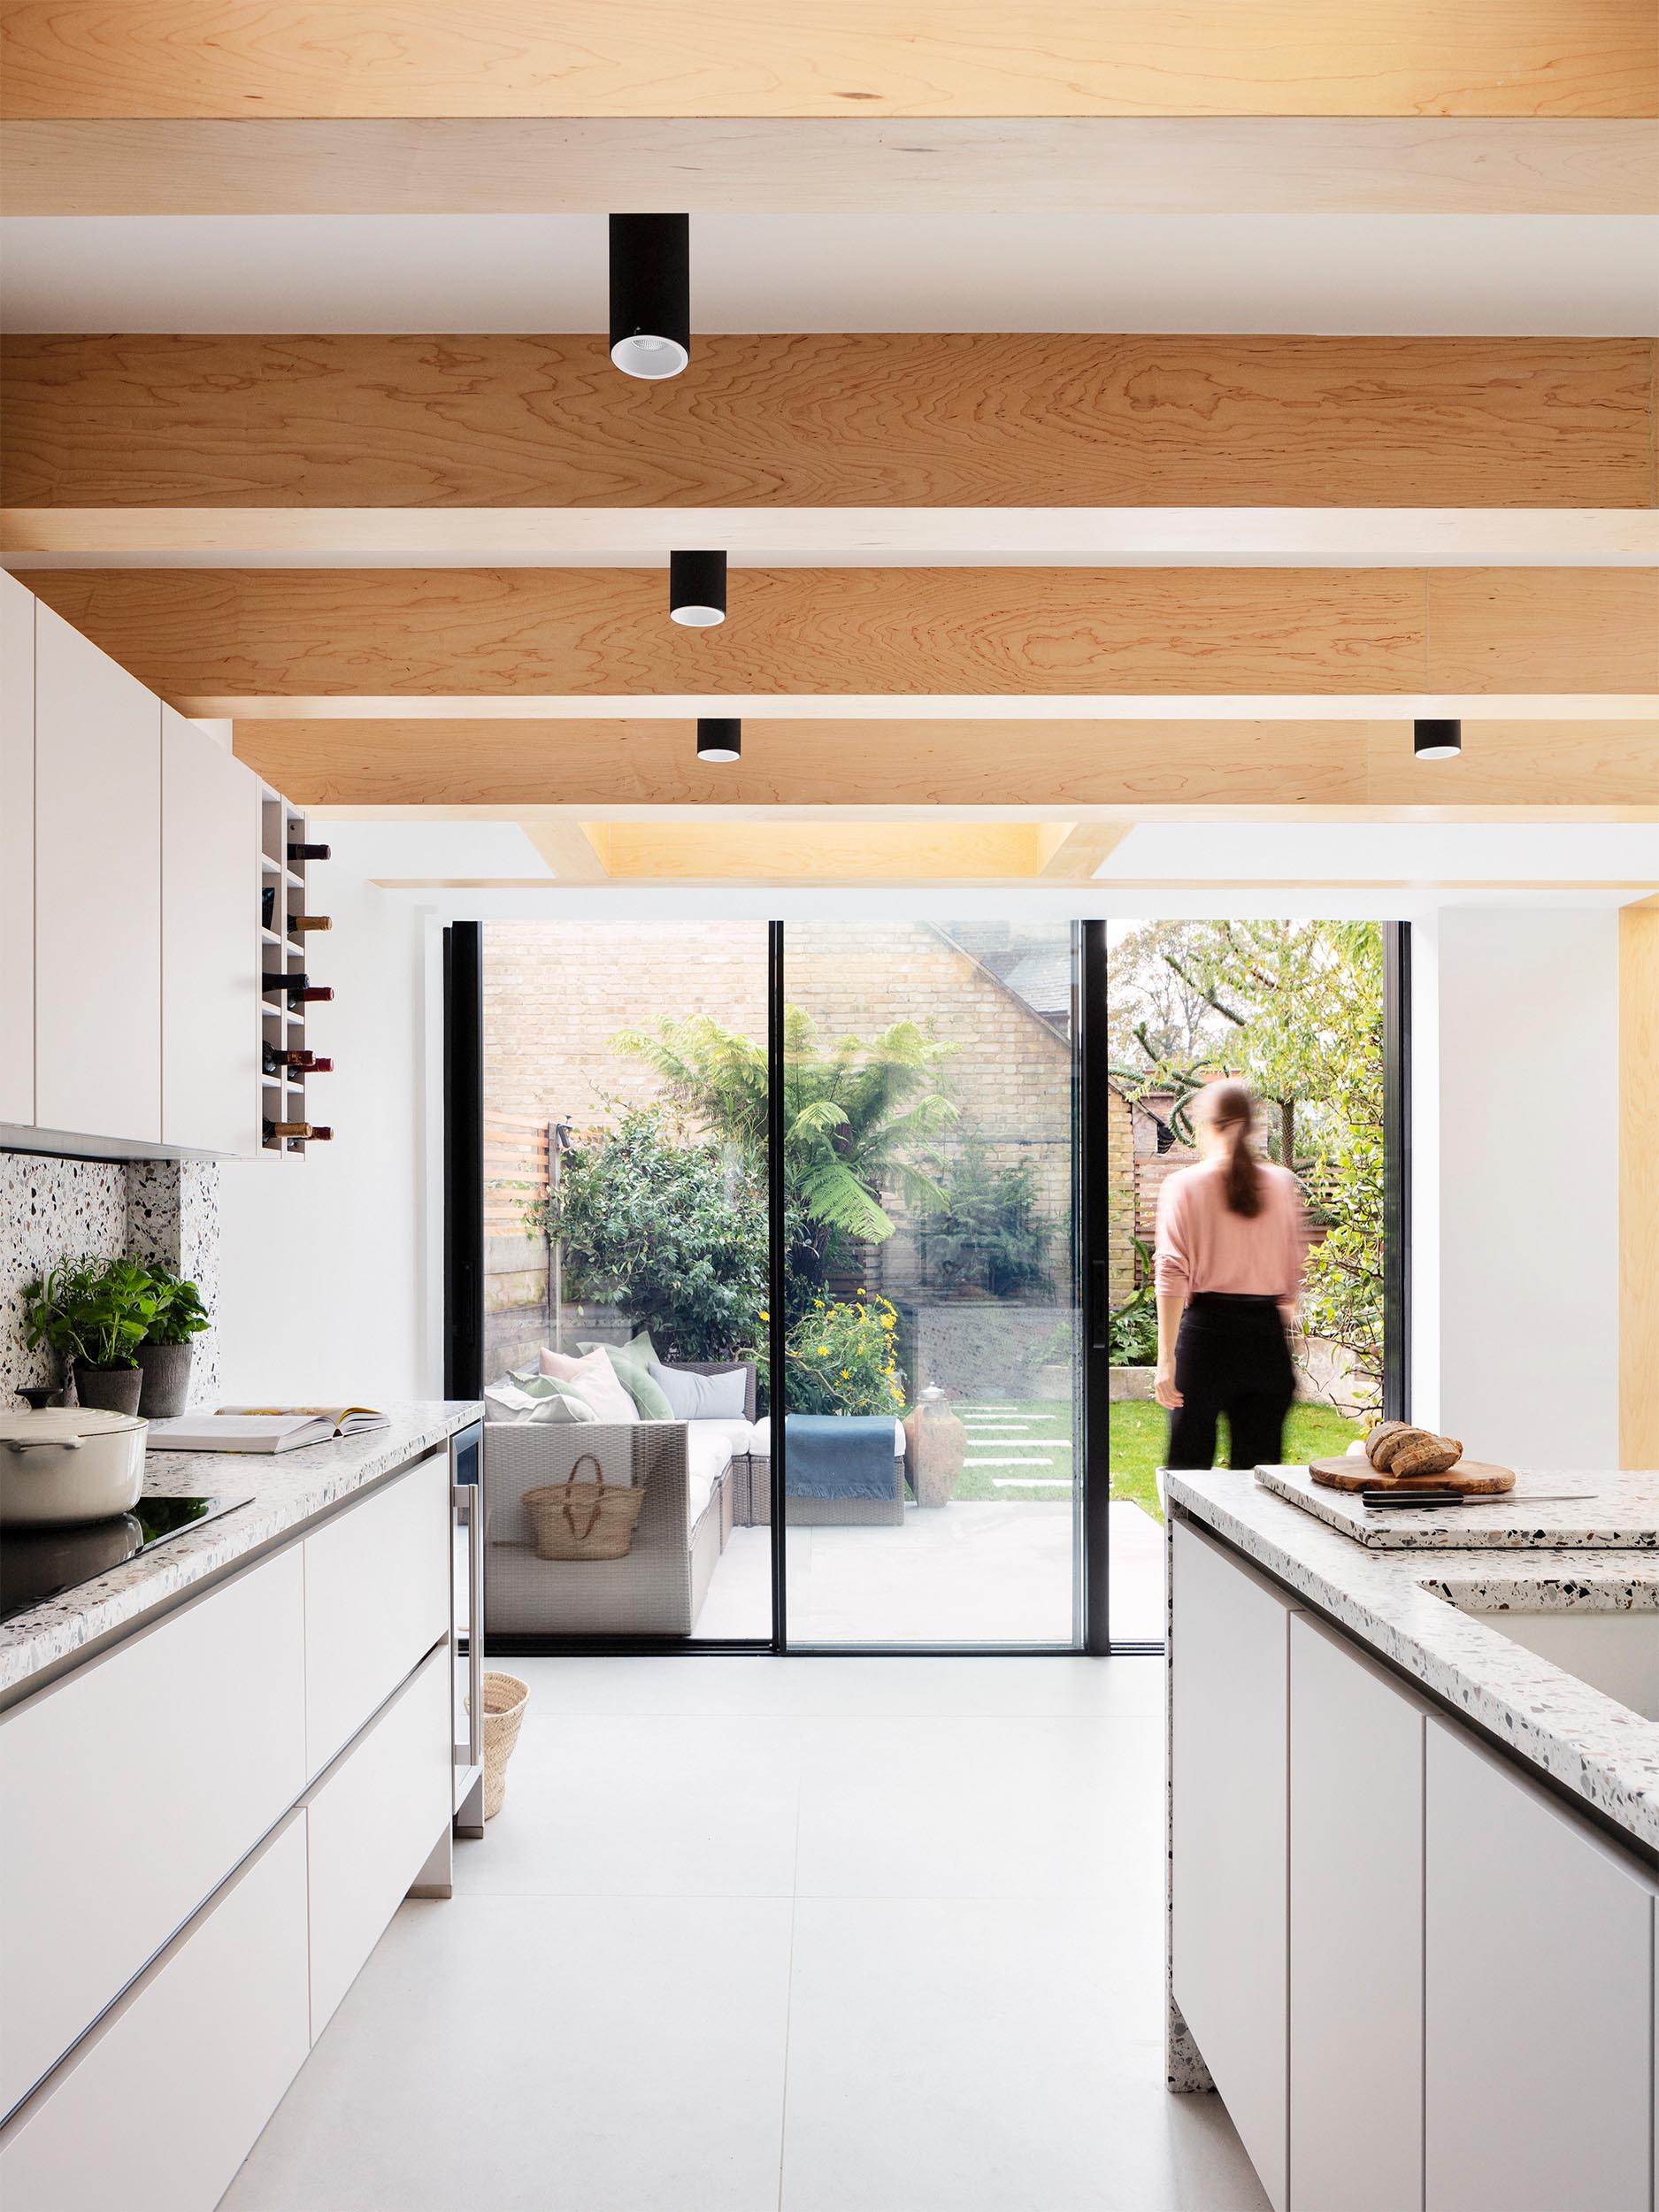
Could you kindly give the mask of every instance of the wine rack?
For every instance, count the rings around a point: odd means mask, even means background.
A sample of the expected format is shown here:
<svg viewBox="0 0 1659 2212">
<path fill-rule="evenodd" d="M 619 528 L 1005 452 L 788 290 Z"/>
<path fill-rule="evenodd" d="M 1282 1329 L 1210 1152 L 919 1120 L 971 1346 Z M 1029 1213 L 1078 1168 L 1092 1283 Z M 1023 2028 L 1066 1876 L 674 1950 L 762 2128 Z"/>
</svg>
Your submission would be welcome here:
<svg viewBox="0 0 1659 2212">
<path fill-rule="evenodd" d="M 260 789 L 259 964 L 261 976 L 305 974 L 328 941 L 320 932 L 310 934 L 293 931 L 294 918 L 308 914 L 309 864 L 305 860 L 289 861 L 289 846 L 308 842 L 305 817 L 278 793 L 263 784 Z M 265 990 L 262 983 L 260 1000 L 260 1129 L 267 1123 L 316 1122 L 325 1118 L 310 1109 L 305 1074 L 282 1064 L 274 1073 L 264 1072 L 267 1048 L 280 1053 L 307 1050 L 306 1002 L 290 1003 L 285 989 Z M 262 1135 L 262 1147 L 266 1156 L 304 1156 L 308 1141 L 303 1136 Z"/>
</svg>

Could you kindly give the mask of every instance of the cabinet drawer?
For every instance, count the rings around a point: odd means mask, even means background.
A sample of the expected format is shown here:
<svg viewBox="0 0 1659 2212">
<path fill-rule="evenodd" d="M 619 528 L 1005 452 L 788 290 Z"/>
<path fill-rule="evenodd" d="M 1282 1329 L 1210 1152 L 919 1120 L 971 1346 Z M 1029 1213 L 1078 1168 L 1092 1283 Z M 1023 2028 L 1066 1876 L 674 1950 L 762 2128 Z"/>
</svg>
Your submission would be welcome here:
<svg viewBox="0 0 1659 2212">
<path fill-rule="evenodd" d="M 303 1573 L 297 1547 L 216 1589 L 0 1721 L 0 1800 L 9 1809 L 0 1830 L 0 1949 L 5 1960 L 6 2001 L 0 2017 L 0 2114 L 12 2109 L 293 1805 L 304 1786 Z"/>
<path fill-rule="evenodd" d="M 451 1817 L 451 1749 L 447 1650 L 433 1651 L 413 1679 L 311 1795 L 307 1802 L 310 1862 L 311 2032 L 313 2041 L 321 2032 L 382 1933 Z"/>
<path fill-rule="evenodd" d="M 266 1847 L 211 1904 L 0 2137 L 0 2202 L 29 2212 L 211 2212 L 308 2054 L 303 1816 L 296 1811 Z"/>
<path fill-rule="evenodd" d="M 449 1457 L 442 1450 L 332 1520 L 304 1541 L 306 1694 L 306 1743 L 309 1774 L 317 1775 L 372 1716 L 448 1630 L 449 1601 Z"/>
</svg>

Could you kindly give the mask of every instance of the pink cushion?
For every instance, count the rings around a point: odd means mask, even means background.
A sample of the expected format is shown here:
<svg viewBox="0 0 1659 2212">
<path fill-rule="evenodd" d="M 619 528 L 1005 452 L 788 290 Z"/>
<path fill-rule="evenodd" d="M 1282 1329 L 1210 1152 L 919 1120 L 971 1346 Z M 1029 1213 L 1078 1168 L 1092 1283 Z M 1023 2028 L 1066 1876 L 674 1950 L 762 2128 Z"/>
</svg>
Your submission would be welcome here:
<svg viewBox="0 0 1659 2212">
<path fill-rule="evenodd" d="M 615 1424 L 638 1424 L 638 1409 L 603 1348 L 580 1356 L 561 1354 L 543 1346 L 538 1357 L 541 1373 L 571 1388 L 593 1408 L 601 1422 Z"/>
</svg>

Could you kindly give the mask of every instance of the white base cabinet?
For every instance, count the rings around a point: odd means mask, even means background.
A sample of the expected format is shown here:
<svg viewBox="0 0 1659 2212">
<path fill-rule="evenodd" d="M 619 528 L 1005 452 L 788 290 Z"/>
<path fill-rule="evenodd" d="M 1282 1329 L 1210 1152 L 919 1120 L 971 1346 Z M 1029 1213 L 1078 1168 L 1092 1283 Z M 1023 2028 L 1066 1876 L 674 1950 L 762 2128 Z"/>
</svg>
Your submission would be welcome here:
<svg viewBox="0 0 1659 2212">
<path fill-rule="evenodd" d="M 1319 2212 L 1421 2212 L 1422 2170 L 1423 1906 L 1424 1708 L 1322 1624 L 1302 1613 L 1290 1619 L 1289 1974 L 1289 2164 L 1293 2205 Z M 1363 2020 L 1356 2017 L 1356 1993 L 1363 1993 Z"/>
<path fill-rule="evenodd" d="M 1655 1877 L 1580 1816 L 1221 1545 L 1179 1519 L 1171 1528 L 1171 1990 L 1277 2212 L 1653 2212 L 1659 2160 L 1659 2033 Z"/>
<path fill-rule="evenodd" d="M 1652 1886 L 1637 1868 L 1516 1771 L 1438 1718 L 1428 1722 L 1425 1924 L 1425 2154 L 1426 2212 L 1647 2212 L 1651 2203 Z"/>
<path fill-rule="evenodd" d="M 411 1886 L 444 1894 L 453 1794 L 448 1455 L 439 1450 L 0 1716 L 0 2206 L 26 2212 L 210 2212 Z"/>
<path fill-rule="evenodd" d="M 0 2012 L 0 2115 L 23 2097 L 287 1812 L 304 1787 L 303 1591 L 297 1546 L 240 1575 L 15 1709 L 0 1726 L 0 1925 L 5 1995 Z"/>
<path fill-rule="evenodd" d="M 32 1124 L 35 1120 L 35 597 L 9 574 L 0 571 L 0 1124 Z"/>
<path fill-rule="evenodd" d="M 90 2035 L 0 2143 L 0 2203 L 27 2212 L 211 2212 L 306 2057 L 310 2047 L 306 1950 L 306 1854 L 303 1815 L 296 1811 L 179 1942 Z"/>
<path fill-rule="evenodd" d="M 447 1648 L 434 1652 L 382 1714 L 307 1798 L 311 1897 L 310 1930 L 311 2035 L 319 2036 L 414 1882 L 450 1817 L 452 1762 L 449 1734 L 449 1656 Z"/>
<path fill-rule="evenodd" d="M 1171 1536 L 1178 1630 L 1171 1647 L 1172 1746 L 1172 1990 L 1275 2212 L 1287 2207 L 1287 1829 L 1289 1605 L 1271 1586 L 1233 1562 L 1205 1538 L 1183 1525 Z"/>
</svg>

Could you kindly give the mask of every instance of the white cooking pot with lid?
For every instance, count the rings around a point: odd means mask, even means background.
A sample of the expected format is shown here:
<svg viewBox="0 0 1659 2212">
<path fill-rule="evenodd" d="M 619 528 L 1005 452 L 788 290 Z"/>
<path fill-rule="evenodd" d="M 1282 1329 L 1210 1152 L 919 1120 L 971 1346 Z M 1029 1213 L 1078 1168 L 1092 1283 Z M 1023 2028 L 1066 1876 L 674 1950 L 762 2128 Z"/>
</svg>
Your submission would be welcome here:
<svg viewBox="0 0 1659 2212">
<path fill-rule="evenodd" d="M 0 1525 L 61 1525 L 99 1521 L 130 1510 L 142 1493 L 147 1421 L 120 1413 L 79 1406 L 0 1413 Z"/>
</svg>

